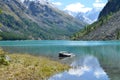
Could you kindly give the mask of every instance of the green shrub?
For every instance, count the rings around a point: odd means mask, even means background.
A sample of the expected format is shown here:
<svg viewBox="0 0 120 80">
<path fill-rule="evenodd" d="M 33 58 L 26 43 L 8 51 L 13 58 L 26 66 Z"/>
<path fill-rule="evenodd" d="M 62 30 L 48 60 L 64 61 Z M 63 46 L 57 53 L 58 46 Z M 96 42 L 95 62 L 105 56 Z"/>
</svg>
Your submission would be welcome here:
<svg viewBox="0 0 120 80">
<path fill-rule="evenodd" d="M 62 71 L 67 70 L 70 68 L 68 65 L 62 64 L 58 62 L 50 60 L 50 59 L 42 57 L 38 56 L 40 57 L 33 56 L 28 54 L 21 54 L 15 53 L 17 54 L 8 54 L 10 57 L 11 58 L 10 63 L 8 66 L 0 66 L 0 80 L 48 80 L 46 79 L 53 75 Z"/>
<path fill-rule="evenodd" d="M 8 57 L 2 49 L 0 49 L 0 65 L 9 65 L 9 55 Z"/>
</svg>

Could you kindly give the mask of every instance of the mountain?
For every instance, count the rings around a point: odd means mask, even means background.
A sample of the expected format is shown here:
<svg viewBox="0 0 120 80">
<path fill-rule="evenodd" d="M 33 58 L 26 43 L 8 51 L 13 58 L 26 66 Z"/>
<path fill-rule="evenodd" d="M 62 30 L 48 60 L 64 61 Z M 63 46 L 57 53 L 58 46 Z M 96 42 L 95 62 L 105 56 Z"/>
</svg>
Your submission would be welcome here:
<svg viewBox="0 0 120 80">
<path fill-rule="evenodd" d="M 92 24 L 93 22 L 97 21 L 99 14 L 101 10 L 102 9 L 97 9 L 93 8 L 93 9 L 84 13 L 82 12 L 77 12 L 65 11 L 66 12 L 76 18 L 79 19 L 79 20 L 84 22 L 88 24 Z"/>
<path fill-rule="evenodd" d="M 72 36 L 71 35 L 72 39 L 83 40 L 116 40 L 120 39 L 120 4 L 119 0 L 109 0 L 109 1 L 101 12 L 99 16 L 99 17 L 98 21 L 86 27 L 82 30 L 79 32 L 78 32 Z"/>
<path fill-rule="evenodd" d="M 116 12 L 120 10 L 120 4 L 119 0 L 109 0 L 109 2 L 107 4 L 101 12 L 99 16 L 99 18 L 103 17 Z"/>
<path fill-rule="evenodd" d="M 25 39 L 69 39 L 69 36 L 76 32 L 77 31 L 81 29 L 85 26 L 85 23 L 81 21 L 79 21 L 71 16 L 67 14 L 62 11 L 61 11 L 54 7 L 54 5 L 53 5 L 46 0 L 47 1 L 43 0 L 25 0 L 22 2 L 19 0 L 0 0 L 0 8 L 2 11 L 2 13 L 0 15 L 0 25 L 1 23 L 0 32 L 0 39 L 4 40 L 8 40 Z"/>
<path fill-rule="evenodd" d="M 79 13 L 74 17 L 78 19 L 79 19 L 79 20 L 84 22 L 88 24 L 90 24 L 94 22 L 84 14 L 83 13 Z"/>
<path fill-rule="evenodd" d="M 99 14 L 101 10 L 98 10 L 93 8 L 92 10 L 85 13 L 78 13 L 75 17 L 80 20 L 82 21 L 82 20 L 87 23 L 90 24 L 91 24 L 96 21 L 97 21 Z"/>
</svg>

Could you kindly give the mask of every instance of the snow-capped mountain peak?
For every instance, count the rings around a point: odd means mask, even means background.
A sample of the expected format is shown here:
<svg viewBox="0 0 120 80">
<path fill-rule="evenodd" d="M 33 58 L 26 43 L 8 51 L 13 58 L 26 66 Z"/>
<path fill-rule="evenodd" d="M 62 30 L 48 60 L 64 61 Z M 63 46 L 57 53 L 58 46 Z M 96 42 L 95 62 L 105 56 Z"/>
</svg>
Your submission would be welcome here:
<svg viewBox="0 0 120 80">
<path fill-rule="evenodd" d="M 89 24 L 93 23 L 93 21 L 84 15 L 83 14 L 79 14 L 75 17 L 78 19 L 83 21 L 84 22 L 85 22 Z"/>
<path fill-rule="evenodd" d="M 85 13 L 81 12 L 77 12 L 65 11 L 66 12 L 70 15 L 71 15 L 76 18 L 89 24 L 91 24 L 96 21 L 98 17 L 101 10 L 97 10 L 93 8 L 93 9 Z"/>
</svg>

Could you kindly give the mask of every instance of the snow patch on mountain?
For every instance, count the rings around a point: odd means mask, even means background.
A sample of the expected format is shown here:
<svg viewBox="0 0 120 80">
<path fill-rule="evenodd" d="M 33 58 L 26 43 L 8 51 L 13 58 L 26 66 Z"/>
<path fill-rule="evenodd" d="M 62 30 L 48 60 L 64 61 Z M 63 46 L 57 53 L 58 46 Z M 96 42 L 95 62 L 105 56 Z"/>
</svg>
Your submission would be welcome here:
<svg viewBox="0 0 120 80">
<path fill-rule="evenodd" d="M 89 24 L 91 24 L 96 21 L 97 21 L 99 14 L 101 10 L 98 10 L 93 8 L 92 10 L 85 12 L 87 13 L 79 12 L 66 11 L 68 10 L 64 11 L 66 12 L 70 15 L 80 20 L 81 21 L 83 21 Z"/>
</svg>

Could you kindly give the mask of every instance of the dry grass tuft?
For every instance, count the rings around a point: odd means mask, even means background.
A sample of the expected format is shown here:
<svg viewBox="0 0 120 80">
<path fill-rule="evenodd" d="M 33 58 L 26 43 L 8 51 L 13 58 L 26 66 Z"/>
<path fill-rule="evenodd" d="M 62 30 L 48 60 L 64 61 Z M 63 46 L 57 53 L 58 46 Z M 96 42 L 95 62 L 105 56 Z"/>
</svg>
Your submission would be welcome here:
<svg viewBox="0 0 120 80">
<path fill-rule="evenodd" d="M 52 75 L 56 73 L 60 72 L 69 68 L 69 66 L 65 65 L 55 61 L 52 61 L 46 58 L 41 57 L 37 57 L 26 54 L 9 54 L 7 55 L 11 58 L 10 59 L 9 65 L 0 65 L 0 80 L 45 80 Z"/>
</svg>

